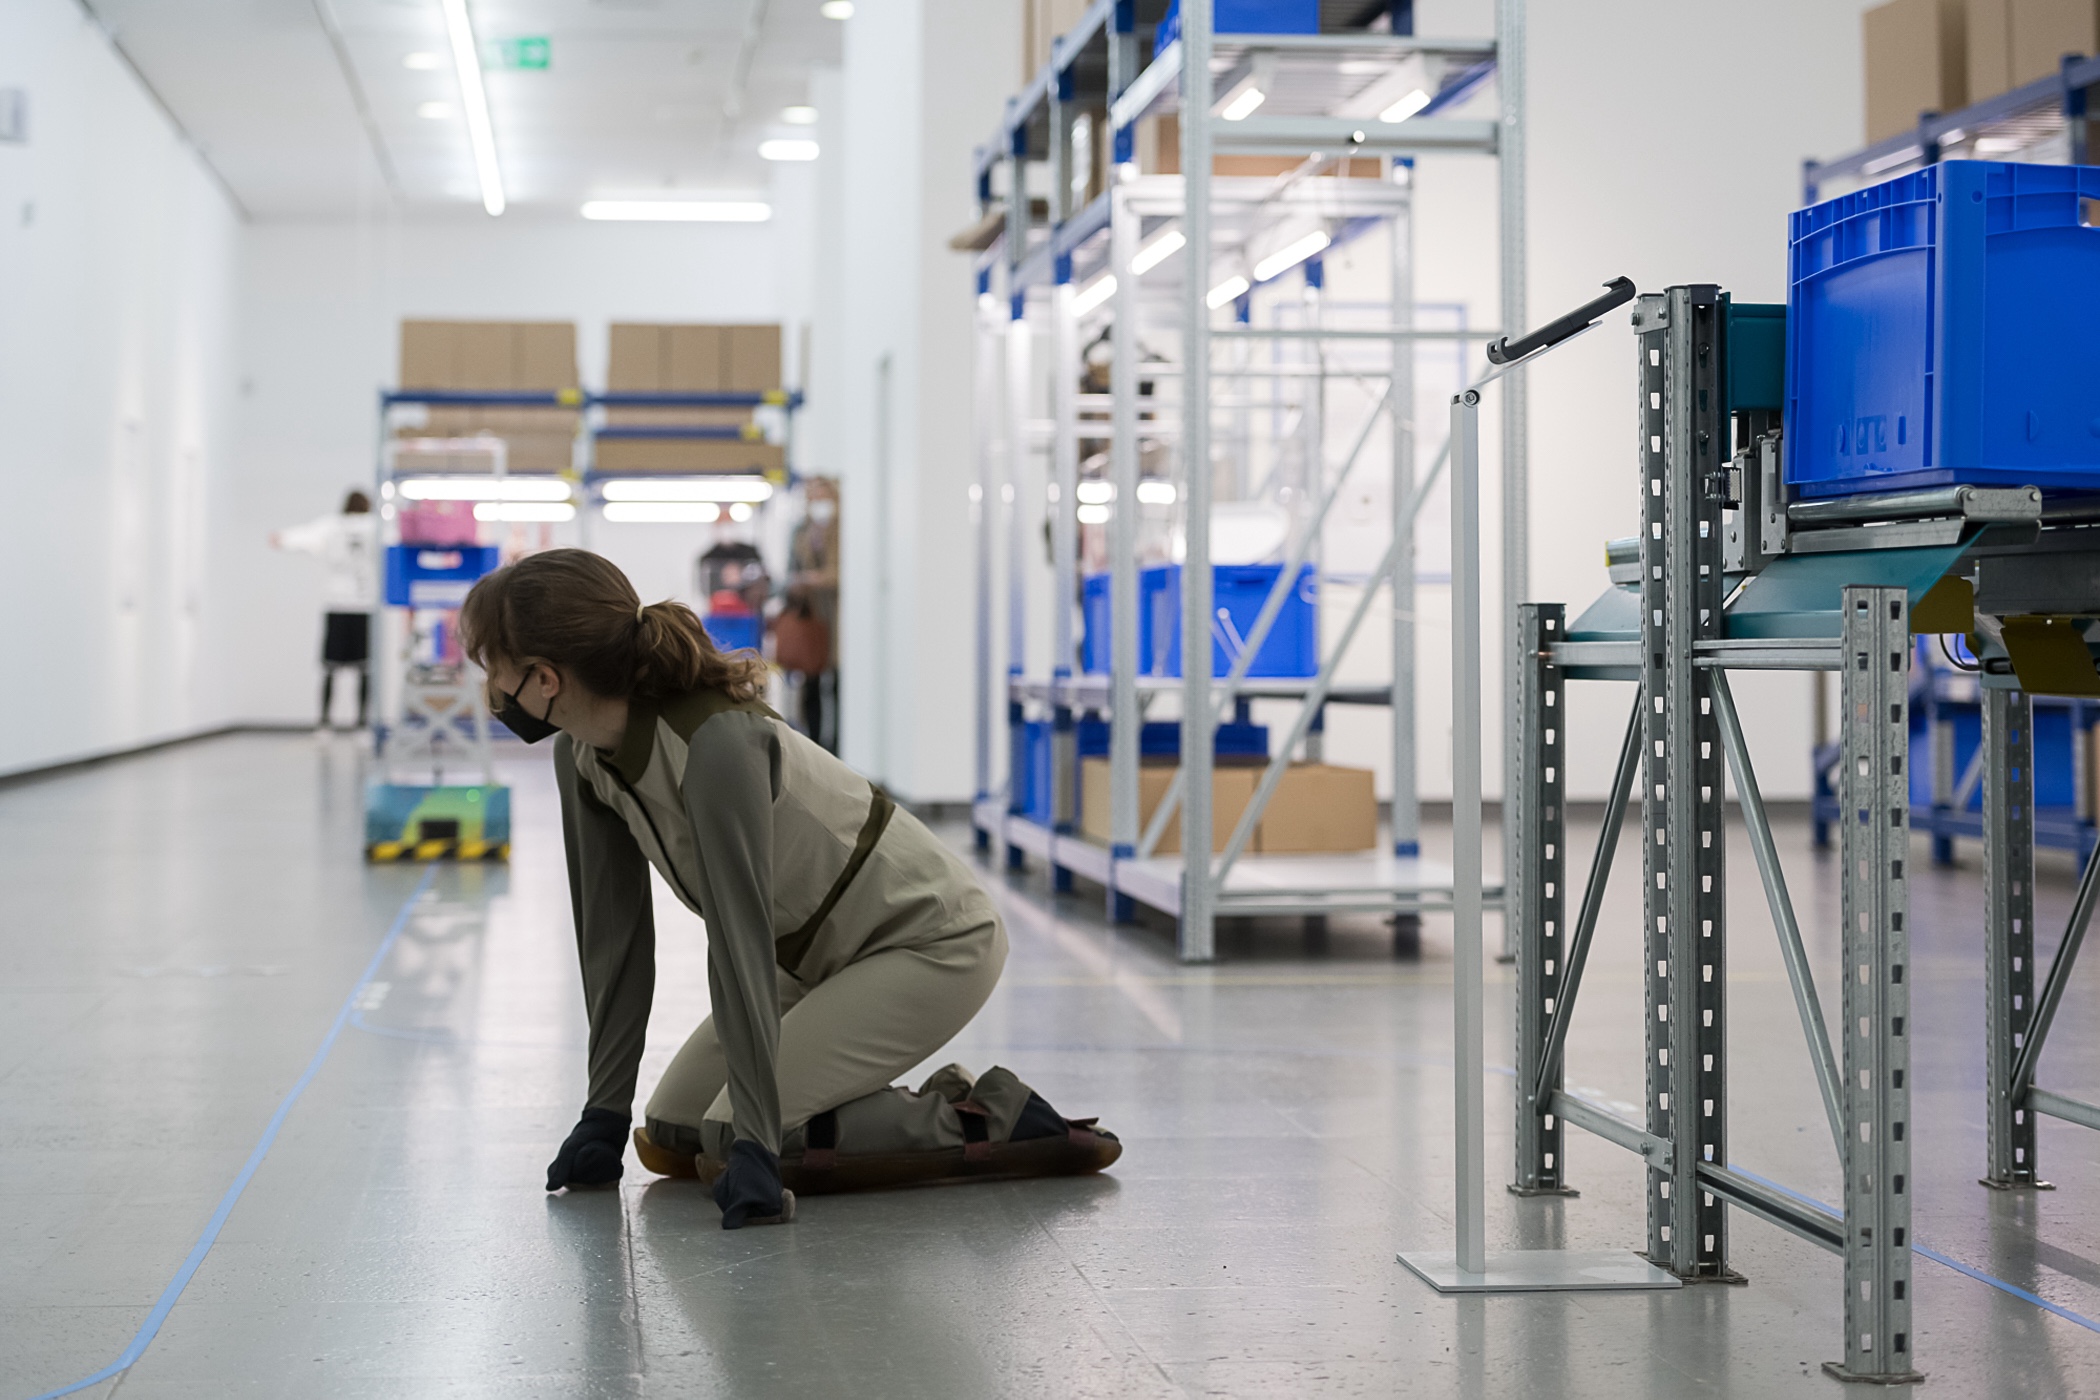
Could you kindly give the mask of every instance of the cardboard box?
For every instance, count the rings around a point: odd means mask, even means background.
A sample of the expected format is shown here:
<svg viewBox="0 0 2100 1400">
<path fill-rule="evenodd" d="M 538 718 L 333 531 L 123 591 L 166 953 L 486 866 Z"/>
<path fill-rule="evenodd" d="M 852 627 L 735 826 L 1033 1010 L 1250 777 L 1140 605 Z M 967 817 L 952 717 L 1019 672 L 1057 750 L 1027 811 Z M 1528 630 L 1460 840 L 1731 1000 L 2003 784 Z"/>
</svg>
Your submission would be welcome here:
<svg viewBox="0 0 2100 1400">
<path fill-rule="evenodd" d="M 1255 835 L 1255 849 L 1264 854 L 1303 853 L 1344 853 L 1375 849 L 1378 843 L 1377 810 L 1372 770 L 1313 763 L 1297 763 L 1286 769 L 1264 810 Z"/>
<path fill-rule="evenodd" d="M 1893 0 L 1863 13 L 1866 105 L 1866 139 L 1870 144 L 1914 128 L 1923 112 L 1949 112 L 1966 104 L 1968 90 L 1966 72 L 1967 24 L 1960 0 Z"/>
<path fill-rule="evenodd" d="M 1019 84 L 1024 86 L 1050 61 L 1053 41 L 1077 26 L 1088 8 L 1089 0 L 1024 0 L 1022 69 Z"/>
<path fill-rule="evenodd" d="M 2100 4 L 2093 0 L 2010 0 L 2009 86 L 2016 87 L 2059 73 L 2064 54 L 2091 55 L 2100 53 Z"/>
<path fill-rule="evenodd" d="M 1262 770 L 1258 767 L 1214 767 L 1212 793 L 1214 853 L 1222 852 L 1251 797 Z M 1111 805 L 1108 759 L 1086 757 L 1081 764 L 1081 831 L 1085 836 L 1105 843 L 1110 839 Z M 1139 775 L 1139 831 L 1148 824 L 1171 784 L 1175 768 L 1172 762 L 1142 765 Z M 1178 813 L 1170 821 L 1154 854 L 1165 856 L 1181 853 L 1181 821 Z"/>
<path fill-rule="evenodd" d="M 404 389 L 475 391 L 556 391 L 577 386 L 574 323 L 457 322 L 405 320 L 401 323 L 399 382 Z"/>
<path fill-rule="evenodd" d="M 1966 21 L 1965 28 L 1966 47 L 1965 58 L 1967 102 L 1974 103 L 1999 95 L 2012 87 L 2012 0 L 1965 0 Z"/>
<path fill-rule="evenodd" d="M 661 384 L 664 389 L 683 392 L 719 392 L 726 388 L 728 377 L 725 371 L 725 334 L 721 327 L 709 325 L 674 325 L 663 327 Z"/>
<path fill-rule="evenodd" d="M 784 448 L 770 443 L 711 440 L 641 439 L 599 439 L 595 444 L 596 470 L 603 472 L 636 473 L 763 475 L 777 478 L 785 473 Z"/>
<path fill-rule="evenodd" d="M 782 382 L 782 346 L 780 325 L 730 325 L 723 328 L 724 362 L 723 388 L 728 392 L 765 393 L 780 390 Z"/>
<path fill-rule="evenodd" d="M 1179 174 L 1182 170 L 1178 115 L 1169 113 L 1140 120 L 1135 146 L 1142 174 Z M 1286 155 L 1214 154 L 1212 165 L 1214 177 L 1275 178 L 1298 168 L 1305 157 Z M 1382 159 L 1375 157 L 1353 157 L 1337 162 L 1328 162 L 1318 173 L 1323 177 L 1382 179 L 1384 174 Z"/>
</svg>

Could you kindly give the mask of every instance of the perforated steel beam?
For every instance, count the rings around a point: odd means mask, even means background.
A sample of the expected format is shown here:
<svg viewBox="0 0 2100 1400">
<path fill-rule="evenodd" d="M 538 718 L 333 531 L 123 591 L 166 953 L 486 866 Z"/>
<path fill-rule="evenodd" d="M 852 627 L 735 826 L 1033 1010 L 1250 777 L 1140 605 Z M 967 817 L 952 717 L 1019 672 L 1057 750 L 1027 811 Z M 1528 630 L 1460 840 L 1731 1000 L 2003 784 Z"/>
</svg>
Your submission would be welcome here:
<svg viewBox="0 0 2100 1400">
<path fill-rule="evenodd" d="M 1511 786 L 1517 837 L 1508 865 L 1505 923 L 1514 938 L 1517 970 L 1516 1063 L 1518 1070 L 1514 1191 L 1522 1195 L 1569 1194 L 1565 1178 L 1564 1125 L 1552 1104 L 1562 1080 L 1557 1067 L 1546 1063 L 1568 963 L 1565 909 L 1566 829 L 1562 790 L 1564 786 L 1565 682 L 1550 653 L 1565 631 L 1567 609 L 1561 604 L 1523 604 L 1517 610 L 1518 763 Z"/>
<path fill-rule="evenodd" d="M 1983 692 L 1982 721 L 1985 934 L 1987 1163 L 1983 1184 L 2000 1190 L 2046 1188 L 2037 1173 L 2035 1119 L 2015 1090 L 2015 1072 L 2030 1031 L 2034 1009 L 2034 878 L 2032 702 L 2026 692 L 1988 689 Z"/>
</svg>

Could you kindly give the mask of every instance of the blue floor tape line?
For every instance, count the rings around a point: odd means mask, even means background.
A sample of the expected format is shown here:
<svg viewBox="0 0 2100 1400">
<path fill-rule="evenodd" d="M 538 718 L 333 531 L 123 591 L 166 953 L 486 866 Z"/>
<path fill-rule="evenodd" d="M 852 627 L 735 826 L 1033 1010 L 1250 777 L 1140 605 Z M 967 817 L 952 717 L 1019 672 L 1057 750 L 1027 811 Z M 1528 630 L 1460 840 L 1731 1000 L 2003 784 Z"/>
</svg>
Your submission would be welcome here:
<svg viewBox="0 0 2100 1400">
<path fill-rule="evenodd" d="M 137 1362 L 152 1343 L 165 1320 L 210 1251 L 232 1211 L 274 1143 L 289 1114 L 318 1073 L 354 1013 L 359 996 L 376 975 L 406 927 L 414 906 L 433 881 L 437 866 L 432 863 L 400 909 L 388 931 L 343 1002 L 328 1031 L 303 1072 L 280 1103 L 241 1170 L 225 1192 L 207 1225 L 126 1349 L 111 1365 L 81 1380 L 37 1396 L 34 1400 L 54 1400 L 117 1377 Z"/>
<path fill-rule="evenodd" d="M 1911 1247 L 1914 1252 L 1977 1281 L 2034 1305 L 2088 1330 L 2100 1332 L 2100 1322 L 2065 1308 L 2011 1283 L 1914 1241 Z M 1755 1182 L 1836 1219 L 1842 1219 L 1841 1213 L 1828 1205 L 1785 1186 L 1746 1170 L 1740 1164 L 1730 1163 L 1731 1170 Z"/>
</svg>

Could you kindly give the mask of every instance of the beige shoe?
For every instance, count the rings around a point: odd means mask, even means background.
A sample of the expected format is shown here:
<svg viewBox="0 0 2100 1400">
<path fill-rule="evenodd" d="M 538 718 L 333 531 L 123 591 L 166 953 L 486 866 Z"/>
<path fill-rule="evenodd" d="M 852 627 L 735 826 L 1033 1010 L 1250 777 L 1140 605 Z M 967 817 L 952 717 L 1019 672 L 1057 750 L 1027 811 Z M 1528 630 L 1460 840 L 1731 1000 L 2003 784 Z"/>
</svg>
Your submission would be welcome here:
<svg viewBox="0 0 2100 1400">
<path fill-rule="evenodd" d="M 650 1137 L 645 1126 L 638 1126 L 633 1131 L 633 1141 L 637 1157 L 645 1169 L 659 1176 L 692 1180 L 698 1175 L 693 1157 L 671 1151 L 658 1146 Z"/>
</svg>

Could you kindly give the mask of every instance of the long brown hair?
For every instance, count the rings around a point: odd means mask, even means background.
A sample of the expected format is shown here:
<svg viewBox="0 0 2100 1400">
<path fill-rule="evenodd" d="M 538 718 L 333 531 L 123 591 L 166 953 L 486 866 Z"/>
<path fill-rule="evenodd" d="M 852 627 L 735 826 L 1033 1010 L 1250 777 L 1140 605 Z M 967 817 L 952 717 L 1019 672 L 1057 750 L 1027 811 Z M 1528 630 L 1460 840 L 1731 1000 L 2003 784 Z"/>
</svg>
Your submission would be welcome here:
<svg viewBox="0 0 2100 1400">
<path fill-rule="evenodd" d="M 695 613 L 681 602 L 666 601 L 644 606 L 624 572 L 599 554 L 565 547 L 528 555 L 481 578 L 469 593 L 460 612 L 460 639 L 467 654 L 486 669 L 492 657 L 515 662 L 544 659 L 565 669 L 591 691 L 604 696 L 664 698 L 703 688 L 720 689 L 739 701 L 759 698 L 766 687 L 766 662 L 754 651 L 721 652 Z"/>
</svg>

